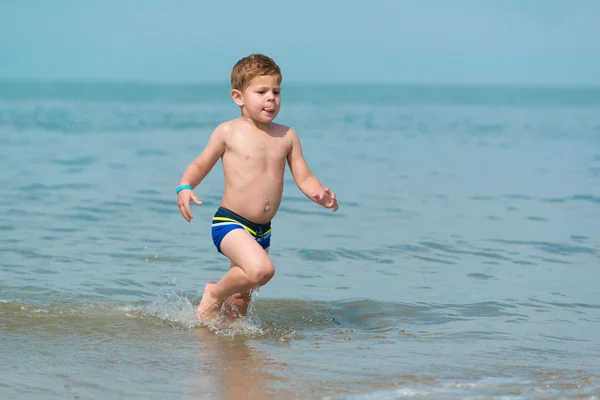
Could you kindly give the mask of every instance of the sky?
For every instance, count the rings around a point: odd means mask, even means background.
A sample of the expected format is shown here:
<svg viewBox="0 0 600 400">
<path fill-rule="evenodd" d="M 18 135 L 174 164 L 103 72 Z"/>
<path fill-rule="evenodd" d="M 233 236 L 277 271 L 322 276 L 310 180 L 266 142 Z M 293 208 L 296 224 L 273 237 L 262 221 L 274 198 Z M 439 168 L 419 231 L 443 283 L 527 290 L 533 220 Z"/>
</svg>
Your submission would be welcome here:
<svg viewBox="0 0 600 400">
<path fill-rule="evenodd" d="M 315 0 L 266 2 L 233 0 L 219 2 L 194 0 L 0 0 L 0 80 L 51 80 L 180 83 L 227 82 L 233 64 L 245 55 L 256 52 L 270 55 L 281 66 L 285 82 L 346 83 L 473 84 L 507 84 L 600 86 L 600 0 Z"/>
</svg>

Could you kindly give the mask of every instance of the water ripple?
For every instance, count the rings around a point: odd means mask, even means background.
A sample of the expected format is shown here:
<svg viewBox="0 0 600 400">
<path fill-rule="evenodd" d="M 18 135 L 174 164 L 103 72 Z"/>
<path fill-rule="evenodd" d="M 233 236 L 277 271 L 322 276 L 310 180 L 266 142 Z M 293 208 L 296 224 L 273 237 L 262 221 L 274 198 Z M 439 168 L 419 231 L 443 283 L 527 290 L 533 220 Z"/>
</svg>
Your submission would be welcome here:
<svg viewBox="0 0 600 400">
<path fill-rule="evenodd" d="M 526 246 L 533 246 L 540 250 L 547 253 L 567 256 L 577 254 L 588 254 L 596 256 L 599 254 L 593 249 L 588 247 L 571 245 L 563 243 L 557 243 L 538 241 L 522 241 L 518 240 L 496 239 L 488 239 L 488 241 L 504 244 Z"/>
</svg>

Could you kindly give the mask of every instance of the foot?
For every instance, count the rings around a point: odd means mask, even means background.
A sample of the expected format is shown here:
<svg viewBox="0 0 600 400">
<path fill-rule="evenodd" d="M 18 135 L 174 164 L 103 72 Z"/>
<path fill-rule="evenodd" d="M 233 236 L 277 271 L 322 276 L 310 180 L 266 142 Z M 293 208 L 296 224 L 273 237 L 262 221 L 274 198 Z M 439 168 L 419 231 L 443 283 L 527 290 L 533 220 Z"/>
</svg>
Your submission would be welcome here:
<svg viewBox="0 0 600 400">
<path fill-rule="evenodd" d="M 246 316 L 249 306 L 251 298 L 251 292 L 247 292 L 242 294 L 239 293 L 232 295 L 225 300 L 224 305 L 224 312 L 225 316 L 229 319 L 235 319 L 242 316 Z"/>
<path fill-rule="evenodd" d="M 222 304 L 219 300 L 214 294 L 214 287 L 216 284 L 216 282 L 209 282 L 205 287 L 202 298 L 197 310 L 196 317 L 198 319 L 210 321 L 216 317 L 220 310 Z"/>
</svg>

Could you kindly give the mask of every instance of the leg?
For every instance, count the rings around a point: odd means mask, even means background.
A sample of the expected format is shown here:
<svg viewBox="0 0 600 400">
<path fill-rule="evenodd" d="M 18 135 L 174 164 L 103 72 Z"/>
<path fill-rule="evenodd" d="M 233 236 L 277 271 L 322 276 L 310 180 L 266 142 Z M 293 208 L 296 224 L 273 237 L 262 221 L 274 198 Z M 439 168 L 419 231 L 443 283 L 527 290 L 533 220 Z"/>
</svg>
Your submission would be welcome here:
<svg viewBox="0 0 600 400">
<path fill-rule="evenodd" d="M 251 300 L 252 292 L 257 288 L 253 288 L 243 293 L 237 293 L 230 296 L 226 299 L 225 303 L 225 314 L 229 319 L 233 319 L 237 318 L 241 316 L 246 316 L 249 306 Z M 266 247 L 265 251 L 268 255 L 270 249 Z M 236 267 L 234 264 L 231 264 L 230 269 Z"/>
<path fill-rule="evenodd" d="M 243 293 L 237 293 L 230 296 L 225 300 L 223 308 L 224 313 L 227 318 L 231 320 L 235 319 L 242 316 L 246 316 L 247 314 L 251 299 L 252 293 L 254 289 L 251 289 Z"/>
<path fill-rule="evenodd" d="M 242 229 L 237 229 L 228 233 L 221 242 L 221 252 L 231 260 L 233 266 L 218 283 L 210 283 L 206 285 L 197 314 L 198 318 L 213 319 L 219 311 L 225 299 L 233 294 L 246 292 L 253 288 L 266 284 L 274 274 L 274 267 L 268 255 L 250 234 Z"/>
</svg>

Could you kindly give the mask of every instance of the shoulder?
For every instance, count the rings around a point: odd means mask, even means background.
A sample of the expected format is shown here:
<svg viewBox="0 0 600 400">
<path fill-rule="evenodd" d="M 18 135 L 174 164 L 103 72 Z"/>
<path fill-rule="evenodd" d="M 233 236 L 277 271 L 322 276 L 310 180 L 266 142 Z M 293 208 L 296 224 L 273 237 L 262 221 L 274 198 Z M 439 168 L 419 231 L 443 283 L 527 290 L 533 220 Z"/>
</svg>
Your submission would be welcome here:
<svg viewBox="0 0 600 400">
<path fill-rule="evenodd" d="M 279 124 L 274 124 L 274 131 L 276 135 L 282 137 L 292 140 L 297 138 L 297 134 L 295 130 L 292 128 L 288 126 Z"/>
<path fill-rule="evenodd" d="M 213 134 L 220 135 L 224 135 L 228 134 L 234 130 L 235 128 L 235 120 L 230 120 L 232 121 L 226 121 L 221 123 L 214 129 Z"/>
<path fill-rule="evenodd" d="M 226 142 L 230 140 L 232 135 L 236 130 L 238 124 L 236 120 L 231 120 L 223 122 L 216 127 L 213 131 L 211 135 L 211 140 L 216 140 L 222 142 Z"/>
</svg>

